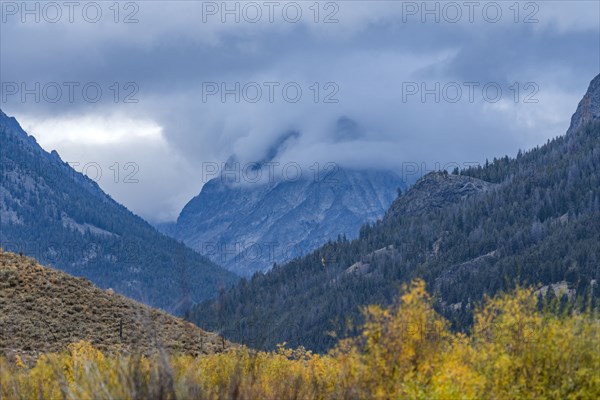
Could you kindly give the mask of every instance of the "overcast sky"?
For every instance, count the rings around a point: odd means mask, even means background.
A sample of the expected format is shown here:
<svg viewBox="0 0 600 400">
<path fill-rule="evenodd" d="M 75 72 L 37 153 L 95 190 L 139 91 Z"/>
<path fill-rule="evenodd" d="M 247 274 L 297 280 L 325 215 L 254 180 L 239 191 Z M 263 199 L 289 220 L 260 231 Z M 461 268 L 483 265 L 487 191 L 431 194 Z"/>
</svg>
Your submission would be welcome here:
<svg viewBox="0 0 600 400">
<path fill-rule="evenodd" d="M 545 1 L 511 2 L 426 2 L 374 1 L 303 2 L 232 2 L 158 1 L 89 3 L 1 2 L 0 57 L 1 109 L 16 117 L 47 151 L 56 149 L 63 159 L 97 179 L 102 188 L 133 211 L 152 222 L 174 220 L 185 203 L 198 194 L 208 175 L 202 173 L 235 154 L 241 165 L 273 157 L 282 164 L 297 162 L 309 173 L 310 164 L 334 162 L 344 167 L 393 169 L 405 174 L 419 164 L 423 172 L 440 166 L 478 162 L 533 147 L 565 132 L 570 118 L 591 79 L 600 72 L 600 10 L 598 1 Z"/>
</svg>

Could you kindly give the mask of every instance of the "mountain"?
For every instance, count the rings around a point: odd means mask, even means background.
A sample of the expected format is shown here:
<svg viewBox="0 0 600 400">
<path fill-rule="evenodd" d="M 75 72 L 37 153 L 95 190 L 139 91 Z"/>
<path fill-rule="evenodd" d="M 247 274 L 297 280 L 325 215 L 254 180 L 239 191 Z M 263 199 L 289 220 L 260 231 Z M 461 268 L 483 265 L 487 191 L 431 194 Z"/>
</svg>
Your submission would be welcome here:
<svg viewBox="0 0 600 400">
<path fill-rule="evenodd" d="M 82 340 L 90 342 L 98 349 L 111 352 L 148 353 L 157 349 L 164 349 L 170 352 L 181 352 L 194 355 L 218 352 L 231 345 L 217 335 L 205 332 L 192 324 L 163 312 L 146 306 L 117 294 L 110 290 L 103 290 L 94 286 L 86 279 L 74 277 L 62 272 L 38 264 L 35 259 L 6 252 L 0 250 L 0 303 L 2 311 L 0 318 L 0 348 L 4 356 L 18 355 L 35 358 L 37 354 L 45 352 L 60 352 L 70 344 Z"/>
<path fill-rule="evenodd" d="M 591 83 L 572 120 L 568 133 L 512 158 L 505 156 L 483 166 L 473 167 L 450 174 L 443 172 L 428 174 L 395 200 L 382 220 L 362 227 L 358 239 L 331 242 L 302 258 L 294 260 L 265 274 L 257 274 L 220 295 L 218 299 L 201 303 L 192 309 L 190 316 L 199 326 L 220 324 L 220 331 L 233 340 L 257 343 L 261 347 L 274 348 L 277 343 L 286 342 L 291 346 L 302 345 L 317 351 L 329 350 L 338 337 L 353 333 L 349 320 L 355 326 L 362 321 L 361 307 L 371 304 L 389 305 L 397 297 L 401 284 L 417 278 L 423 278 L 435 299 L 435 307 L 449 319 L 456 330 L 470 330 L 473 312 L 484 296 L 511 289 L 519 284 L 538 286 L 546 296 L 561 296 L 553 288 L 565 288 L 561 301 L 574 307 L 598 306 L 600 294 L 600 154 L 600 74 Z"/>
<path fill-rule="evenodd" d="M 576 111 L 572 117 L 570 126 L 567 132 L 567 134 L 574 132 L 584 126 L 588 124 L 596 122 L 600 120 L 600 79 L 599 76 L 593 79 L 589 86 L 588 90 L 579 104 Z"/>
<path fill-rule="evenodd" d="M 221 287 L 227 287 L 237 281 L 237 277 L 177 241 L 162 234 L 104 193 L 94 181 L 77 172 L 61 159 L 56 151 L 46 152 L 22 129 L 17 121 L 0 111 L 0 244 L 4 249 L 32 256 L 44 263 L 73 275 L 85 277 L 104 289 L 108 288 L 152 306 L 175 312 L 183 312 L 190 304 L 213 297 Z"/>
<path fill-rule="evenodd" d="M 257 271 L 266 271 L 275 263 L 280 264 L 306 254 L 340 235 L 355 238 L 361 225 L 381 218 L 404 184 L 398 175 L 390 171 L 348 170 L 337 167 L 317 178 L 304 176 L 299 179 L 274 179 L 256 183 L 234 182 L 223 174 L 206 182 L 198 196 L 194 197 L 183 209 L 174 226 L 164 225 L 159 228 L 239 275 L 248 276 Z"/>
</svg>

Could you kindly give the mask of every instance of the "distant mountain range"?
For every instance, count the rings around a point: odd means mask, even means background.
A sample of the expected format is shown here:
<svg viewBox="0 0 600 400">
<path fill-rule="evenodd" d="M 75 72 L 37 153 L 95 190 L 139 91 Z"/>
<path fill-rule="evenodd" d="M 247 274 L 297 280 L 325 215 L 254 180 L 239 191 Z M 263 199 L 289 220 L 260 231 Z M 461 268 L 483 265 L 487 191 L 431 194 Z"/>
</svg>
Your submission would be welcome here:
<svg viewBox="0 0 600 400">
<path fill-rule="evenodd" d="M 162 309 L 180 313 L 192 304 L 215 296 L 220 288 L 227 288 L 238 280 L 236 276 L 175 240 L 164 235 L 104 193 L 95 182 L 77 172 L 61 159 L 56 151 L 48 153 L 37 144 L 36 140 L 22 129 L 17 121 L 0 111 L 0 247 L 34 257 L 41 262 L 77 276 L 84 276 L 102 288 L 111 288 L 124 295 Z"/>
<path fill-rule="evenodd" d="M 389 171 L 363 170 L 348 170 L 334 166 L 320 177 L 305 173 L 300 179 L 281 179 L 257 183 L 233 182 L 223 174 L 206 183 L 199 194 L 184 207 L 175 224 L 171 226 L 159 226 L 163 231 L 209 257 L 215 262 L 242 276 L 248 276 L 258 271 L 267 271 L 276 263 L 280 264 L 304 255 L 329 241 L 341 236 L 355 238 L 361 225 L 380 219 L 397 195 L 397 190 L 406 186 L 396 173 Z"/>
<path fill-rule="evenodd" d="M 573 118 L 567 134 L 526 152 L 519 152 L 515 158 L 503 157 L 479 167 L 427 174 L 394 202 L 382 220 L 362 227 L 357 240 L 341 239 L 323 246 L 306 256 L 277 267 L 265 274 L 257 274 L 221 294 L 218 299 L 198 304 L 191 313 L 192 320 L 202 326 L 221 324 L 221 331 L 234 341 L 249 342 L 269 349 L 284 341 L 291 346 L 302 345 L 317 351 L 329 350 L 338 337 L 355 332 L 345 330 L 349 319 L 356 325 L 361 322 L 361 307 L 371 304 L 389 304 L 394 301 L 402 284 L 423 277 L 434 296 L 436 308 L 448 317 L 456 330 L 469 330 L 472 322 L 472 312 L 484 295 L 491 295 L 519 284 L 537 285 L 540 295 L 561 297 L 564 305 L 599 307 L 600 293 L 600 74 L 593 79 Z"/>
</svg>

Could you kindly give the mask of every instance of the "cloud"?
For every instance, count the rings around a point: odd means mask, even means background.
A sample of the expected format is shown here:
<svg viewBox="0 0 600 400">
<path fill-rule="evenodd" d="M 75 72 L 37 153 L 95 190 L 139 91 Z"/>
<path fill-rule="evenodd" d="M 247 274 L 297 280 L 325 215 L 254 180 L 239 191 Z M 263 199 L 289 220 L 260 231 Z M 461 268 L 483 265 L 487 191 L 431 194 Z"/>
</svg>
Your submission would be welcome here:
<svg viewBox="0 0 600 400">
<path fill-rule="evenodd" d="M 151 120 L 139 120 L 121 115 L 101 115 L 93 114 L 74 117 L 64 117 L 37 119 L 35 116 L 25 115 L 21 117 L 25 122 L 24 128 L 29 134 L 34 135 L 39 143 L 45 147 L 55 147 L 63 144 L 88 146 L 92 145 L 103 146 L 120 146 L 128 143 L 149 142 L 161 145 L 166 143 L 163 134 L 163 128 Z"/>
<path fill-rule="evenodd" d="M 427 2 L 434 14 L 423 8 L 423 2 L 354 1 L 350 2 L 320 2 L 317 16 L 312 2 L 299 2 L 303 16 L 295 23 L 281 13 L 286 3 L 280 3 L 270 23 L 267 10 L 262 8 L 262 18 L 253 24 L 250 3 L 239 3 L 240 15 L 224 15 L 205 9 L 220 2 L 133 3 L 138 8 L 119 8 L 118 24 L 109 3 L 102 3 L 103 18 L 97 23 L 88 23 L 76 14 L 74 23 L 20 23 L 20 16 L 9 15 L 2 26 L 0 70 L 2 83 L 20 91 L 9 95 L 3 86 L 2 109 L 20 119 L 49 151 L 55 147 L 64 158 L 96 161 L 105 166 L 130 161 L 138 162 L 140 181 L 135 185 L 114 184 L 105 172 L 100 186 L 132 210 L 151 220 L 173 220 L 182 206 L 203 187 L 202 170 L 206 163 L 221 163 L 234 154 L 242 164 L 271 158 L 304 164 L 336 162 L 343 166 L 403 169 L 407 163 L 419 165 L 422 172 L 451 163 L 465 164 L 507 154 L 539 144 L 566 131 L 570 117 L 592 77 L 600 71 L 599 3 L 595 2 L 518 2 L 500 2 L 501 16 L 497 22 L 491 22 L 493 2 L 481 2 L 471 15 L 460 1 L 461 18 L 454 23 L 449 2 Z M 488 100 L 484 88 L 503 91 L 497 102 Z M 50 101 L 54 82 L 64 90 L 59 101 Z M 91 101 L 85 89 L 103 91 L 99 101 Z M 67 91 L 69 82 L 76 82 L 72 102 Z M 39 82 L 38 94 L 23 95 L 21 84 L 34 93 Z M 468 83 L 478 83 L 470 102 Z M 457 101 L 450 98 L 458 86 L 462 91 Z M 136 23 L 122 23 L 127 16 L 140 20 Z M 302 93 L 297 102 L 293 95 L 299 87 Z"/>
<path fill-rule="evenodd" d="M 172 221 L 177 217 L 179 209 L 174 205 L 184 204 L 196 193 L 196 187 L 191 188 L 187 183 L 194 180 L 196 175 L 194 169 L 178 154 L 169 145 L 163 136 L 162 127 L 149 120 L 138 120 L 124 115 L 114 114 L 112 115 L 85 115 L 74 117 L 41 119 L 28 115 L 16 115 L 19 120 L 24 121 L 22 125 L 27 132 L 35 136 L 39 144 L 47 150 L 58 149 L 61 158 L 68 163 L 77 171 L 85 174 L 96 182 L 116 200 L 124 204 L 134 204 L 133 211 L 153 221 Z"/>
</svg>

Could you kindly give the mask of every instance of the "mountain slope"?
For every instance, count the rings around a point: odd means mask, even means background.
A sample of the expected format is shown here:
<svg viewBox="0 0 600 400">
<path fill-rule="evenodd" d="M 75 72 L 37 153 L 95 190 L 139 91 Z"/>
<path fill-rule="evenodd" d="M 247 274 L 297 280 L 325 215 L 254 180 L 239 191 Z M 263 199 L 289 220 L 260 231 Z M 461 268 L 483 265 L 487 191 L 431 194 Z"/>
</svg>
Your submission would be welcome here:
<svg viewBox="0 0 600 400">
<path fill-rule="evenodd" d="M 100 287 L 109 288 L 150 305 L 179 313 L 192 303 L 213 297 L 221 287 L 227 287 L 236 281 L 237 277 L 178 242 L 165 236 L 102 192 L 98 185 L 63 162 L 55 151 L 48 153 L 39 146 L 33 137 L 24 132 L 15 119 L 10 118 L 0 111 L 0 179 L 0 245 L 8 250 L 33 256 L 42 262 L 77 276 L 86 277 Z"/>
<path fill-rule="evenodd" d="M 70 276 L 62 272 L 39 265 L 34 259 L 0 251 L 0 302 L 2 313 L 0 317 L 0 352 L 8 356 L 16 354 L 36 357 L 38 353 L 63 351 L 70 343 L 86 340 L 99 349 L 112 352 L 145 353 L 161 348 L 171 352 L 182 352 L 190 354 L 207 354 L 223 350 L 223 340 L 215 334 L 205 332 L 190 323 L 139 303 L 112 292 L 95 287 L 87 280 Z"/>
<path fill-rule="evenodd" d="M 381 222 L 363 227 L 357 240 L 332 242 L 301 259 L 295 260 L 264 275 L 257 274 L 249 281 L 243 280 L 233 289 L 224 293 L 215 302 L 205 302 L 194 308 L 192 319 L 200 325 L 219 323 L 230 338 L 250 340 L 270 348 L 283 341 L 317 350 L 326 350 L 336 341 L 328 332 L 344 335 L 347 319 L 361 322 L 360 307 L 370 304 L 389 304 L 396 297 L 401 283 L 422 277 L 436 296 L 436 307 L 452 321 L 456 329 L 469 329 L 473 309 L 481 298 L 512 287 L 516 284 L 565 285 L 581 298 L 587 298 L 597 305 L 600 291 L 600 125 L 597 121 L 600 87 L 600 74 L 592 83 L 573 120 L 568 134 L 514 158 L 504 157 L 484 166 L 460 171 L 460 175 L 434 173 L 426 176 L 395 201 Z"/>
<path fill-rule="evenodd" d="M 164 231 L 234 272 L 247 276 L 257 271 L 266 271 L 275 263 L 282 263 L 307 253 L 341 234 L 354 239 L 361 225 L 380 219 L 396 196 L 397 188 L 405 186 L 398 175 L 388 171 L 357 171 L 338 168 L 321 179 L 303 178 L 296 180 L 282 180 L 259 183 L 234 184 L 221 177 L 215 178 L 206 183 L 199 194 L 184 207 L 174 227 L 163 227 Z"/>
</svg>

